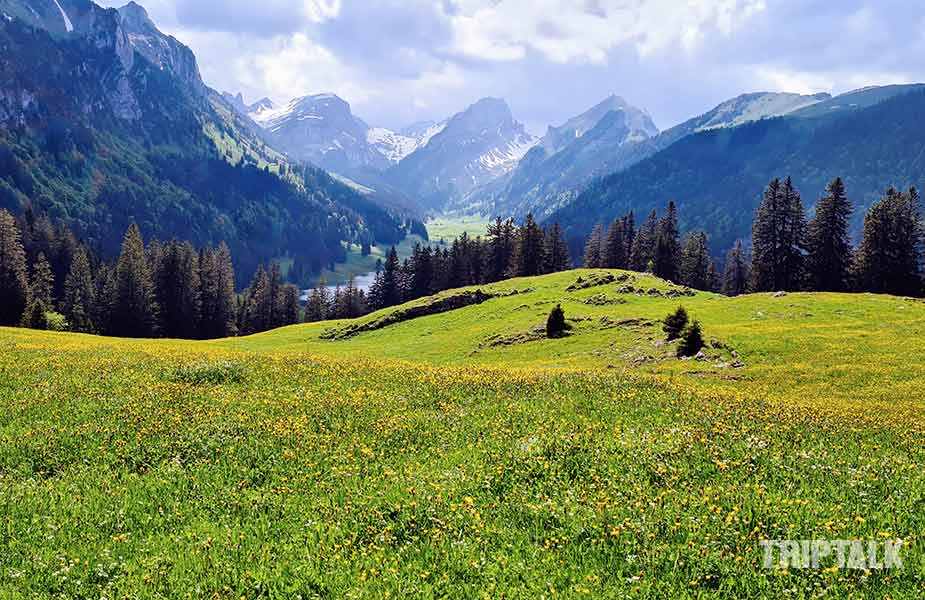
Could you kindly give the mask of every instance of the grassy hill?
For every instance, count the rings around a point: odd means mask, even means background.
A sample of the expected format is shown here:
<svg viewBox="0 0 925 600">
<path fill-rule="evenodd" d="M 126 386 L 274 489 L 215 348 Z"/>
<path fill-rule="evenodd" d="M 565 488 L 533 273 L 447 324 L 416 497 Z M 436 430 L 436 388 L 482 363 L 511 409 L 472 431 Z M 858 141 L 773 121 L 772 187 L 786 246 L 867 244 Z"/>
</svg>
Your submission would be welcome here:
<svg viewBox="0 0 925 600">
<path fill-rule="evenodd" d="M 919 549 L 925 481 L 921 398 L 925 383 L 915 372 L 924 355 L 925 304 L 915 300 L 861 295 L 761 295 L 732 299 L 684 290 L 647 276 L 608 271 L 577 271 L 481 287 L 493 297 L 477 305 L 382 326 L 417 305 L 440 305 L 465 297 L 459 290 L 348 322 L 302 325 L 247 338 L 209 342 L 139 341 L 0 329 L 0 531 L 0 597 L 298 597 L 654 597 L 915 597 L 920 589 L 925 557 Z M 759 540 L 764 539 L 904 539 L 904 569 L 889 571 L 763 570 Z M 679 361 L 661 340 L 659 319 L 681 303 L 704 324 L 708 360 Z M 533 330 L 559 302 L 575 328 L 567 338 L 547 341 Z M 573 291 L 579 278 L 584 282 L 614 281 Z"/>
</svg>

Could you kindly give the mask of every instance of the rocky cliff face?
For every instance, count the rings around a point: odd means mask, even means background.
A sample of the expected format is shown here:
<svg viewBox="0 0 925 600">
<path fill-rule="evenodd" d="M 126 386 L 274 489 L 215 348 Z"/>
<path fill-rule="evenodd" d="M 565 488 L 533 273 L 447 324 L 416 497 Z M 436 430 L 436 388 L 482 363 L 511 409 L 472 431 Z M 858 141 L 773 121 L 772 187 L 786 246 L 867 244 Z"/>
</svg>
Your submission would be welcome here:
<svg viewBox="0 0 925 600">
<path fill-rule="evenodd" d="M 513 118 L 511 111 L 505 101 L 486 97 L 448 120 L 444 128 L 430 139 L 427 144 L 406 157 L 389 174 L 396 184 L 417 197 L 425 209 L 437 211 L 449 208 L 465 199 L 466 195 L 474 189 L 510 172 L 538 140 Z"/>
</svg>

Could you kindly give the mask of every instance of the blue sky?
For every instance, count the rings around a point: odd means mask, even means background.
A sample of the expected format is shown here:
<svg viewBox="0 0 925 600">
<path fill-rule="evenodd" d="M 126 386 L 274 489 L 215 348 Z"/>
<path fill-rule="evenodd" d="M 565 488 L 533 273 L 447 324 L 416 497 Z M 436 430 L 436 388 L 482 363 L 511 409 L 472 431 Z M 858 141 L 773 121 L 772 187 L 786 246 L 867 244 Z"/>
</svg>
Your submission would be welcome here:
<svg viewBox="0 0 925 600">
<path fill-rule="evenodd" d="M 741 93 L 754 91 L 841 92 L 869 85 L 925 81 L 925 7 L 911 0 L 554 0 L 139 0 L 161 29 L 176 36 L 195 50 L 206 82 L 219 90 L 242 91 L 249 102 L 266 95 L 278 102 L 309 93 L 334 92 L 349 100 L 356 113 L 374 125 L 396 128 L 415 121 L 443 119 L 484 96 L 504 97 L 518 118 L 537 134 L 583 111 L 613 92 L 650 113 L 660 128 L 666 128 Z M 123 2 L 106 0 L 101 4 L 115 6 Z"/>
</svg>

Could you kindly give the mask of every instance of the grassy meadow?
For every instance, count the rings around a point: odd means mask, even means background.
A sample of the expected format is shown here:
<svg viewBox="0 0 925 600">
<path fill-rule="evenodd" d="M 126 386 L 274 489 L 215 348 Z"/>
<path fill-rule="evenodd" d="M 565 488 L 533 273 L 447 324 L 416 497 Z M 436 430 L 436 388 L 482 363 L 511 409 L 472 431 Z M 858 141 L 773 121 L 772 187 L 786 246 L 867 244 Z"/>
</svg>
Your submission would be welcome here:
<svg viewBox="0 0 925 600">
<path fill-rule="evenodd" d="M 824 294 L 757 295 L 731 299 L 704 293 L 673 298 L 684 291 L 649 276 L 600 271 L 575 271 L 481 287 L 484 291 L 520 293 L 337 340 L 322 339 L 347 327 L 345 322 L 295 326 L 246 338 L 207 342 L 137 341 L 0 328 L 0 584 L 1 598 L 918 598 L 925 580 L 921 535 L 925 528 L 924 379 L 919 375 L 925 352 L 925 302 L 880 296 Z M 903 570 L 764 570 L 759 540 L 764 539 L 903 539 Z M 681 303 L 702 323 L 708 344 L 705 360 L 678 361 L 662 340 L 660 319 Z M 574 328 L 567 338 L 547 341 L 535 331 L 559 302 Z M 622 280 L 568 292 L 579 276 L 586 282 L 608 276 Z"/>
</svg>

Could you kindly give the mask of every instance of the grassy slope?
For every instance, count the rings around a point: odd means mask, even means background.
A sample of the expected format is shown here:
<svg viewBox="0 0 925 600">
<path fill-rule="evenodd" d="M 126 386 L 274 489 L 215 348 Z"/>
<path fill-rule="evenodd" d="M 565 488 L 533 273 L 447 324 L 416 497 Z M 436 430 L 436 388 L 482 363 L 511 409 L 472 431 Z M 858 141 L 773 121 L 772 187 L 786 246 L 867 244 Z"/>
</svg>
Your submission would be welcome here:
<svg viewBox="0 0 925 600">
<path fill-rule="evenodd" d="M 925 526 L 924 422 L 917 405 L 924 385 L 914 372 L 922 357 L 925 304 L 887 297 L 828 295 L 755 296 L 732 300 L 704 294 L 683 301 L 707 333 L 737 350 L 746 369 L 718 368 L 729 352 L 710 362 L 663 361 L 647 329 L 599 328 L 600 318 L 660 318 L 679 301 L 628 296 L 626 304 L 596 307 L 580 302 L 599 293 L 618 298 L 612 285 L 567 294 L 575 272 L 487 287 L 536 291 L 334 342 L 317 339 L 330 324 L 295 327 L 239 340 L 208 342 L 134 341 L 0 329 L 0 458 L 0 597 L 277 597 L 653 597 L 818 597 L 917 597 L 924 571 L 918 537 Z M 889 572 L 762 571 L 759 538 L 906 538 L 905 570 Z M 520 333 L 542 322 L 554 302 L 562 302 L 568 317 L 587 316 L 569 338 L 473 351 L 490 335 Z M 663 283 L 644 278 L 633 285 L 666 289 Z M 643 354 L 656 359 L 633 368 L 633 360 Z"/>
</svg>

